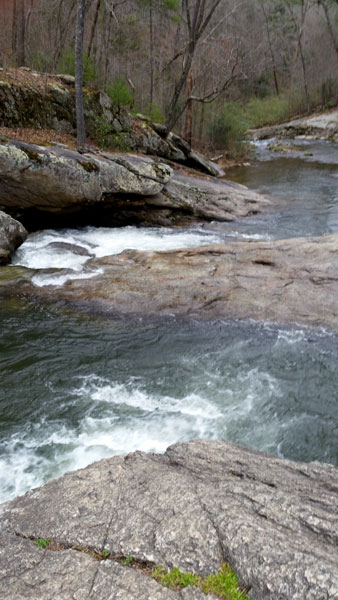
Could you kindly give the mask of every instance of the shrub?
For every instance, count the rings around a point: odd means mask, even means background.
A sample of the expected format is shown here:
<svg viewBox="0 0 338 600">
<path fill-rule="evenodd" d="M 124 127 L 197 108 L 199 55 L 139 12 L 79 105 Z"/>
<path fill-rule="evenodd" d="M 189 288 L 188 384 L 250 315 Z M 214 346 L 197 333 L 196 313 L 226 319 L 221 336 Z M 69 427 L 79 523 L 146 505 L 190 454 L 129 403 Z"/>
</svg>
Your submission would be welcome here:
<svg viewBox="0 0 338 600">
<path fill-rule="evenodd" d="M 113 103 L 115 107 L 125 106 L 129 106 L 132 102 L 132 95 L 128 87 L 127 82 L 123 78 L 117 77 L 113 82 L 109 84 L 107 88 L 107 92 Z"/>
<path fill-rule="evenodd" d="M 58 73 L 64 73 L 69 74 L 75 76 L 75 58 L 74 53 L 70 48 L 62 53 L 57 66 Z M 89 84 L 94 82 L 96 78 L 95 64 L 93 58 L 88 57 L 87 53 L 83 53 L 83 78 L 84 84 Z"/>
<path fill-rule="evenodd" d="M 269 96 L 264 98 L 252 98 L 248 103 L 246 107 L 246 114 L 248 122 L 251 127 L 261 127 L 267 125 L 281 122 L 290 116 L 290 109 L 288 101 L 284 98 L 276 96 Z"/>
<path fill-rule="evenodd" d="M 152 122 L 163 123 L 165 119 L 163 114 L 160 109 L 158 105 L 153 103 L 149 103 L 147 107 L 145 112 L 145 116 L 147 116 Z"/>
<path fill-rule="evenodd" d="M 236 157 L 247 153 L 247 146 L 243 142 L 245 138 L 245 134 L 249 124 L 243 108 L 238 103 L 230 101 L 226 101 L 218 112 L 214 114 L 208 126 L 208 136 L 213 146 L 218 149 L 224 149 Z"/>
</svg>

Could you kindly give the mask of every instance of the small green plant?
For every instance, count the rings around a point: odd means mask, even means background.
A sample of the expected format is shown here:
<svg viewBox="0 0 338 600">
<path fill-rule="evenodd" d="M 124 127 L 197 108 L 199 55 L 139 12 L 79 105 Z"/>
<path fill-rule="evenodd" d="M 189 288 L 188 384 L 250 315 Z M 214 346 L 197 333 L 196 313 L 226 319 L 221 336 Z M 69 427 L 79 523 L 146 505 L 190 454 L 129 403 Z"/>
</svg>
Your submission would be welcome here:
<svg viewBox="0 0 338 600">
<path fill-rule="evenodd" d="M 146 106 L 145 114 L 152 122 L 163 123 L 165 119 L 165 118 L 160 109 L 158 105 L 153 103 L 149 103 L 147 107 Z"/>
<path fill-rule="evenodd" d="M 244 590 L 240 589 L 238 578 L 236 575 L 226 563 L 223 563 L 219 572 L 205 577 L 199 576 L 194 573 L 183 573 L 177 567 L 169 571 L 164 566 L 156 566 L 153 570 L 152 577 L 164 586 L 173 589 L 178 589 L 188 587 L 196 587 L 206 594 L 212 593 L 224 600 L 249 600 Z"/>
<path fill-rule="evenodd" d="M 237 575 L 236 575 L 226 563 L 223 563 L 219 572 L 218 573 L 209 575 L 203 582 L 201 586 L 202 591 L 207 594 L 212 593 L 216 595 L 220 598 L 235 600 L 243 600 L 248 598 L 245 594 L 243 590 L 240 589 Z"/>
<path fill-rule="evenodd" d="M 110 553 L 111 552 L 107 549 L 104 549 L 102 552 L 102 554 L 105 560 L 106 559 L 109 557 Z"/>
<path fill-rule="evenodd" d="M 57 68 L 60 73 L 66 73 L 75 76 L 75 61 L 74 50 L 68 49 L 62 53 L 58 63 Z M 94 59 L 90 57 L 85 53 L 83 53 L 83 59 L 82 57 L 83 67 L 83 78 L 84 84 L 89 84 L 94 82 L 96 78 L 96 75 Z"/>
<path fill-rule="evenodd" d="M 45 548 L 49 547 L 50 543 L 50 539 L 44 538 L 37 538 L 39 539 L 35 540 L 35 544 L 40 548 Z"/>
<path fill-rule="evenodd" d="M 129 555 L 124 558 L 126 559 L 124 559 L 122 564 L 124 565 L 128 565 L 132 563 L 134 561 L 134 557 Z"/>
<path fill-rule="evenodd" d="M 113 82 L 108 85 L 107 90 L 108 95 L 111 99 L 115 107 L 125 106 L 129 106 L 132 102 L 132 95 L 129 89 L 126 81 L 122 77 L 117 77 Z"/>
</svg>

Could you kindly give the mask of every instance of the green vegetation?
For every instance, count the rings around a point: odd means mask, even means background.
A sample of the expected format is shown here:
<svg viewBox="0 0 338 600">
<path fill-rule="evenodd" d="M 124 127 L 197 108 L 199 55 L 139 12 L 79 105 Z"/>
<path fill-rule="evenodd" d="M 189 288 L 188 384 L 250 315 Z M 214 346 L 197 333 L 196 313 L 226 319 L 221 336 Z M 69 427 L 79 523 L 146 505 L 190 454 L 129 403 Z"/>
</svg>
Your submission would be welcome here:
<svg viewBox="0 0 338 600">
<path fill-rule="evenodd" d="M 68 49 L 62 53 L 57 66 L 57 69 L 59 73 L 69 74 L 75 76 L 75 63 L 74 50 Z M 85 53 L 83 53 L 82 61 L 83 63 L 83 80 L 85 85 L 94 83 L 96 79 L 96 73 L 94 60 Z"/>
<path fill-rule="evenodd" d="M 129 89 L 126 81 L 120 77 L 116 77 L 114 81 L 107 86 L 107 93 L 111 99 L 115 107 L 128 106 L 132 103 L 132 95 Z"/>
<path fill-rule="evenodd" d="M 225 149 L 234 156 L 239 156 L 244 155 L 247 151 L 247 146 L 243 141 L 245 138 L 245 134 L 249 126 L 249 122 L 245 111 L 241 105 L 232 101 L 226 101 L 218 112 L 213 115 L 208 127 L 208 132 L 209 138 L 214 148 Z"/>
<path fill-rule="evenodd" d="M 110 553 L 111 552 L 107 549 L 104 549 L 102 552 L 102 554 L 105 560 L 106 559 L 109 557 Z"/>
<path fill-rule="evenodd" d="M 132 563 L 134 561 L 134 557 L 129 555 L 124 559 L 122 564 L 124 565 L 128 565 Z"/>
<path fill-rule="evenodd" d="M 165 118 L 158 105 L 153 103 L 149 103 L 145 111 L 145 116 L 149 118 L 151 120 L 150 121 L 158 123 L 163 123 L 165 119 Z"/>
<path fill-rule="evenodd" d="M 246 118 L 251 127 L 261 127 L 263 126 L 281 122 L 288 119 L 290 115 L 290 107 L 288 101 L 282 97 L 274 96 L 267 96 L 263 98 L 257 98 L 255 97 L 250 100 L 247 105 L 245 111 Z"/>
<path fill-rule="evenodd" d="M 203 592 L 207 594 L 211 593 L 225 600 L 249 600 L 248 596 L 246 596 L 245 591 L 240 589 L 238 578 L 227 564 L 223 563 L 219 572 L 205 577 L 199 576 L 194 573 L 182 573 L 179 569 L 175 568 L 168 572 L 166 568 L 162 566 L 156 566 L 153 571 L 152 576 L 154 578 L 165 587 L 176 589 L 188 587 L 197 587 Z"/>
<path fill-rule="evenodd" d="M 48 548 L 51 542 L 50 543 L 50 539 L 46 538 L 37 538 L 34 543 L 40 548 Z"/>
</svg>

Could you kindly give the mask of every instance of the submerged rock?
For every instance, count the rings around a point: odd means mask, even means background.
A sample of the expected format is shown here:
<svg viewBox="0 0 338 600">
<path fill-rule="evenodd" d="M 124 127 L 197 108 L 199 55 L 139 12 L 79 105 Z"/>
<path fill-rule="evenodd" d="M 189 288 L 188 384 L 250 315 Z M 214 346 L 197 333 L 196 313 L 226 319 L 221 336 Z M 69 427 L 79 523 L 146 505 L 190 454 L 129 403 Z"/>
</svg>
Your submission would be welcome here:
<svg viewBox="0 0 338 600">
<path fill-rule="evenodd" d="M 27 237 L 28 233 L 22 224 L 5 213 L 0 210 L 0 265 L 6 265 L 10 260 L 11 253 L 24 242 Z"/>
<path fill-rule="evenodd" d="M 35 600 L 59 597 L 65 600 L 83 597 L 99 600 L 200 599 L 208 597 L 196 589 L 168 590 L 149 577 L 151 566 L 158 564 L 205 576 L 218 570 L 222 562 L 227 562 L 237 573 L 251 600 L 338 600 L 338 563 L 337 559 L 338 527 L 338 471 L 336 467 L 319 463 L 296 463 L 222 442 L 198 440 L 169 447 L 164 455 L 136 453 L 103 460 L 82 470 L 70 473 L 3 506 L 0 522 L 0 597 Z M 143 573 L 117 562 L 129 555 L 133 561 L 147 561 L 147 571 Z M 38 538 L 52 540 L 51 550 L 38 548 L 33 542 Z M 88 550 L 110 553 L 110 559 L 98 562 Z"/>
<path fill-rule="evenodd" d="M 20 269 L 17 276 L 15 267 L 2 278 L 0 271 L 0 297 L 8 297 L 20 294 L 50 302 L 66 302 L 84 311 L 123 315 L 164 316 L 172 315 L 204 319 L 227 318 L 246 318 L 283 324 L 295 323 L 338 329 L 337 299 L 338 295 L 338 233 L 318 238 L 299 238 L 272 242 L 250 241 L 211 245 L 165 252 L 139 252 L 135 250 L 127 250 L 118 255 L 92 259 L 87 262 L 81 279 L 76 279 L 67 273 L 67 283 L 63 285 L 65 270 L 49 269 L 47 281 L 43 278 L 44 271 Z"/>
</svg>

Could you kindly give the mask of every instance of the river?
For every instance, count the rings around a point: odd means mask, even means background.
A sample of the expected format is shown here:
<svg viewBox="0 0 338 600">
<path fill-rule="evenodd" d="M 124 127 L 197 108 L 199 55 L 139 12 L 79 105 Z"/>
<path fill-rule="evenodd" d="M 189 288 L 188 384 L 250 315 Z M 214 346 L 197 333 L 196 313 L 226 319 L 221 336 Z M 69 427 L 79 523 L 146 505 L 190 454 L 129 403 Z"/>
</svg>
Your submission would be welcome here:
<svg viewBox="0 0 338 600">
<path fill-rule="evenodd" d="M 15 299 L 4 302 L 0 308 L 1 413 L 0 426 L 0 501 L 5 501 L 67 471 L 84 466 L 103 457 L 139 450 L 162 452 L 169 444 L 198 437 L 223 439 L 297 460 L 319 460 L 338 464 L 338 333 L 297 327 L 289 328 L 239 321 L 198 322 L 171 318 L 166 320 L 114 319 L 84 315 L 60 308 Z M 236 170 L 228 176 L 277 200 L 267 212 L 233 223 L 215 224 L 189 229 L 138 229 L 130 227 L 115 230 L 87 228 L 79 230 L 45 231 L 32 234 L 14 256 L 13 263 L 42 269 L 36 280 L 36 285 L 63 284 L 63 280 L 42 271 L 50 266 L 71 268 L 69 277 L 82 277 L 81 269 L 89 255 L 102 256 L 132 247 L 140 249 L 167 249 L 242 238 L 273 239 L 338 232 L 338 144 L 302 141 L 296 151 L 284 154 L 269 151 L 267 141 L 257 145 L 258 160 L 251 166 Z"/>
</svg>

